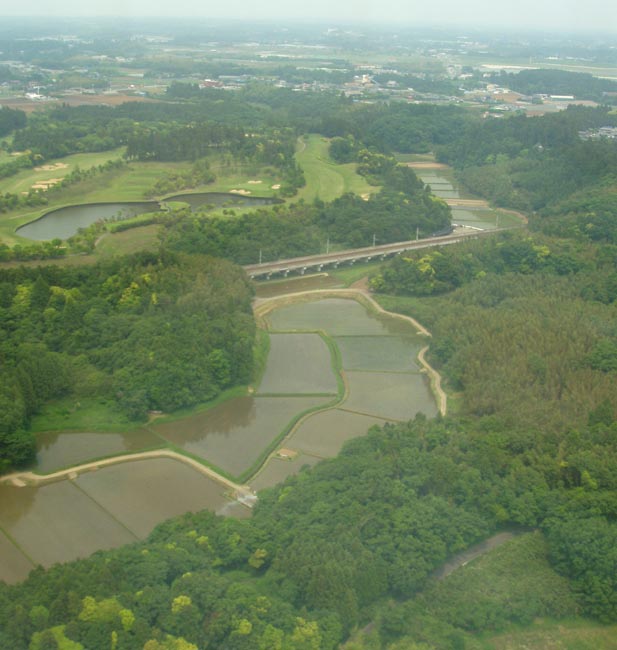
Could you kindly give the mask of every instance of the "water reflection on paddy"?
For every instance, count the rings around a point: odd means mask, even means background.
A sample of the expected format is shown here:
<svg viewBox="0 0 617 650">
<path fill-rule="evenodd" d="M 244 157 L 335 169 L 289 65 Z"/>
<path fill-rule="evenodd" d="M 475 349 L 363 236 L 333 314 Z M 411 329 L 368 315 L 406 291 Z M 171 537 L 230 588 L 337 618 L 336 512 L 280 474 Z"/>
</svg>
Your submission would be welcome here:
<svg viewBox="0 0 617 650">
<path fill-rule="evenodd" d="M 374 425 L 383 426 L 383 420 L 338 409 L 334 409 L 316 414 L 303 422 L 286 443 L 286 447 L 323 458 L 329 458 L 337 455 L 346 441 L 366 434 L 369 428 Z"/>
<path fill-rule="evenodd" d="M 5 534 L 0 531 L 0 579 L 10 584 L 23 579 L 33 569 L 35 565 L 7 538 Z"/>
<path fill-rule="evenodd" d="M 110 513 L 138 538 L 145 538 L 157 524 L 172 517 L 191 511 L 198 511 L 205 509 L 216 511 L 225 505 L 224 488 L 218 483 L 176 460 L 165 458 L 157 458 L 115 465 L 100 471 L 81 475 L 75 480 L 76 484 L 104 509 Z"/>
<path fill-rule="evenodd" d="M 281 482 L 289 476 L 297 474 L 304 466 L 312 466 L 321 460 L 320 458 L 306 454 L 300 453 L 292 459 L 284 459 L 272 457 L 262 471 L 251 482 L 251 487 L 257 491 L 268 487 L 272 487 Z"/>
<path fill-rule="evenodd" d="M 306 334 L 274 334 L 270 336 L 270 349 L 265 373 L 259 387 L 259 393 L 308 394 L 324 393 L 337 394 L 337 382 L 332 370 L 330 350 L 323 339 L 317 334 L 304 333 Z"/>
<path fill-rule="evenodd" d="M 411 329 L 410 325 L 402 321 L 370 314 L 365 307 L 353 300 L 338 298 L 327 298 L 311 302 L 302 303 L 281 307 L 268 314 L 268 319 L 272 329 L 285 331 L 294 330 L 323 330 L 331 336 L 350 335 L 386 335 L 402 333 L 409 333 Z"/>
<path fill-rule="evenodd" d="M 239 476 L 254 463 L 265 448 L 279 435 L 295 416 L 304 411 L 327 403 L 331 398 L 323 397 L 240 397 L 225 402 L 207 411 L 173 422 L 158 424 L 153 427 L 155 431 L 172 443 L 191 453 L 203 458 L 232 475 Z"/>
<path fill-rule="evenodd" d="M 164 441 L 145 429 L 141 429 L 128 433 L 67 433 L 47 432 L 36 435 L 37 451 L 37 458 L 36 468 L 38 472 L 47 473 L 106 456 L 133 452 L 164 445 Z"/>
<path fill-rule="evenodd" d="M 156 525 L 169 518 L 186 512 L 206 509 L 221 512 L 229 502 L 225 495 L 225 487 L 179 461 L 164 457 L 123 463 L 80 475 L 74 481 L 64 480 L 37 487 L 16 487 L 0 484 L 0 527 L 22 549 L 23 553 L 0 531 L 0 578 L 13 583 L 26 577 L 33 565 L 29 560 L 47 567 L 57 562 L 64 562 L 87 556 L 98 550 L 111 548 L 145 538 Z M 251 513 L 242 506 L 246 512 L 235 511 L 234 515 L 242 514 L 246 516 Z"/>
<path fill-rule="evenodd" d="M 348 394 L 344 402 L 336 408 L 312 414 L 302 422 L 282 446 L 298 455 L 292 458 L 271 457 L 251 483 L 252 487 L 257 490 L 274 485 L 288 476 L 299 472 L 303 466 L 316 464 L 318 458 L 328 458 L 337 455 L 346 441 L 365 434 L 372 425 L 382 426 L 388 420 L 408 420 L 420 412 L 432 417 L 437 413 L 437 408 L 427 380 L 416 362 L 418 352 L 425 344 L 425 340 L 416 335 L 415 330 L 409 323 L 385 316 L 376 317 L 359 303 L 348 299 L 329 298 L 279 307 L 268 315 L 272 329 L 291 330 L 306 330 L 321 329 L 334 338 L 341 353 L 342 363 L 348 384 Z"/>
<path fill-rule="evenodd" d="M 410 337 L 381 336 L 381 337 L 354 336 L 352 337 L 339 337 L 335 339 L 341 353 L 343 368 L 347 370 L 376 370 L 402 372 L 416 372 L 420 369 L 416 360 L 420 349 L 425 345 L 425 341 Z"/>
<path fill-rule="evenodd" d="M 424 374 L 412 374 L 348 371 L 347 376 L 349 384 L 349 397 L 341 407 L 347 410 L 377 416 L 388 419 L 405 421 L 411 419 L 420 412 L 429 417 L 435 416 L 438 411 L 427 380 Z"/>
<path fill-rule="evenodd" d="M 452 208 L 452 221 L 457 224 L 487 230 L 493 229 L 497 227 L 497 213 L 491 209 L 477 210 L 472 210 L 457 208 Z"/>
<path fill-rule="evenodd" d="M 136 537 L 70 481 L 61 481 L 40 487 L 24 487 L 0 486 L 0 525 L 35 562 L 46 567 L 58 562 L 62 562 L 86 556 L 101 548 L 110 548 L 135 541 Z"/>
</svg>

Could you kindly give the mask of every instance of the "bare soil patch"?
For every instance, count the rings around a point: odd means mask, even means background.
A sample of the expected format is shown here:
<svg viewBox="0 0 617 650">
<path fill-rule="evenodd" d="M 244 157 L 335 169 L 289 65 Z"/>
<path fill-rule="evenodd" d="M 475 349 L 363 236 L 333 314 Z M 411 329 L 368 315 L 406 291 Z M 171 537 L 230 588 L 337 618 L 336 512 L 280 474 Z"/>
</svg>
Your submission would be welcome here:
<svg viewBox="0 0 617 650">
<path fill-rule="evenodd" d="M 412 169 L 449 169 L 448 165 L 440 163 L 434 162 L 411 162 L 405 164 Z"/>
</svg>

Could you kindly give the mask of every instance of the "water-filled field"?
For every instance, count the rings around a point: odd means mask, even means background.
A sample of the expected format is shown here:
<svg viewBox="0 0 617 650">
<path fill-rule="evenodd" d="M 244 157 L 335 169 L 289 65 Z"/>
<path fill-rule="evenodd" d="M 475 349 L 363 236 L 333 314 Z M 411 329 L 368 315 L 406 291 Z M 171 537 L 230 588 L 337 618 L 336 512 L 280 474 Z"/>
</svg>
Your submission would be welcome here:
<svg viewBox="0 0 617 650">
<path fill-rule="evenodd" d="M 429 417 L 436 415 L 437 409 L 426 376 L 422 374 L 414 374 L 348 371 L 347 376 L 350 388 L 348 399 L 340 406 L 345 409 L 356 412 L 393 420 L 405 421 L 413 418 L 418 413 L 423 413 Z"/>
<path fill-rule="evenodd" d="M 86 556 L 102 548 L 110 548 L 135 541 L 137 537 L 122 525 L 108 512 L 70 481 L 61 481 L 40 487 L 20 487 L 0 486 L 0 526 L 36 564 L 46 566 Z"/>
<path fill-rule="evenodd" d="M 67 433 L 49 432 L 37 434 L 36 439 L 37 445 L 36 470 L 42 473 L 48 473 L 106 456 L 128 453 L 164 445 L 164 441 L 145 429 L 141 429 L 128 433 Z"/>
<path fill-rule="evenodd" d="M 306 334 L 274 334 L 270 336 L 270 350 L 266 370 L 259 387 L 259 393 L 299 394 L 324 393 L 337 394 L 337 383 L 331 367 L 331 356 L 330 351 L 324 340 L 318 334 Z"/>
<path fill-rule="evenodd" d="M 349 336 L 345 337 L 336 337 L 335 341 L 341 352 L 343 368 L 347 370 L 377 370 L 399 372 L 419 372 L 419 367 L 417 361 L 417 356 L 421 348 L 425 345 L 425 341 L 421 340 L 416 337 L 390 336 Z"/>
<path fill-rule="evenodd" d="M 485 230 L 495 229 L 499 225 L 498 220 L 498 213 L 490 209 L 474 210 L 452 207 L 452 221 L 457 224 L 469 227 Z"/>
<path fill-rule="evenodd" d="M 268 321 L 273 330 L 323 330 L 327 336 L 333 336 L 341 355 L 341 362 L 348 389 L 345 399 L 334 408 L 311 414 L 302 420 L 283 443 L 285 459 L 273 455 L 251 483 L 254 490 L 271 486 L 321 459 L 336 456 L 346 441 L 365 434 L 372 425 L 382 426 L 387 421 L 412 419 L 418 412 L 433 417 L 437 409 L 426 375 L 420 371 L 417 361 L 418 351 L 426 344 L 424 339 L 418 336 L 410 323 L 383 315 L 375 316 L 359 303 L 348 299 L 327 298 L 283 306 L 268 314 Z"/>
<path fill-rule="evenodd" d="M 268 318 L 272 330 L 288 331 L 293 330 L 323 330 L 330 336 L 353 335 L 370 335 L 409 334 L 411 328 L 406 323 L 396 320 L 370 314 L 361 304 L 353 300 L 338 298 L 328 298 L 311 302 L 299 303 L 279 308 L 269 314 Z"/>
<path fill-rule="evenodd" d="M 0 486 L 0 527 L 13 541 L 0 533 L 0 579 L 12 582 L 25 578 L 34 563 L 46 566 L 87 556 L 97 550 L 111 548 L 145 538 L 157 524 L 171 517 L 190 511 L 205 509 L 220 511 L 229 501 L 224 495 L 225 487 L 178 461 L 161 458 L 123 463 L 81 475 L 74 481 L 64 480 L 37 487 Z"/>
<path fill-rule="evenodd" d="M 302 468 L 313 466 L 321 460 L 319 457 L 300 453 L 293 458 L 287 459 L 283 459 L 276 457 L 271 458 L 260 473 L 251 482 L 251 487 L 257 491 L 265 488 L 272 487 L 281 482 L 289 476 L 297 474 Z"/>
<path fill-rule="evenodd" d="M 36 566 L 19 549 L 4 533 L 0 532 L 0 579 L 10 584 L 22 580 Z"/>
<path fill-rule="evenodd" d="M 329 458 L 337 455 L 346 441 L 359 436 L 365 435 L 369 428 L 374 425 L 383 426 L 384 420 L 337 409 L 331 409 L 314 415 L 303 422 L 286 443 L 286 445 L 307 454 L 321 458 Z"/>
<path fill-rule="evenodd" d="M 76 479 L 75 484 L 139 539 L 143 538 L 149 534 L 156 524 L 185 512 L 206 509 L 216 511 L 225 505 L 224 487 L 193 469 L 176 460 L 165 458 L 158 458 L 118 464 L 97 472 L 83 474 Z"/>
<path fill-rule="evenodd" d="M 225 402 L 208 411 L 173 422 L 158 424 L 152 427 L 157 433 L 175 445 L 191 453 L 207 460 L 212 464 L 237 477 L 250 468 L 267 446 L 278 436 L 297 414 L 331 401 L 330 397 L 239 397 Z"/>
</svg>

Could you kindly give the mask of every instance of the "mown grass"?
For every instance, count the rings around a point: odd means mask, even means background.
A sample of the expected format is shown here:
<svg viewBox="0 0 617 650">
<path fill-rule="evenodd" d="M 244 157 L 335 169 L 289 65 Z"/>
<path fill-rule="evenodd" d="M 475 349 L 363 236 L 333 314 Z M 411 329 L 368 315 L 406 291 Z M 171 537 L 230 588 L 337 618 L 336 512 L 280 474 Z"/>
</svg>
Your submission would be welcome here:
<svg viewBox="0 0 617 650">
<path fill-rule="evenodd" d="M 356 173 L 356 165 L 352 163 L 343 165 L 334 163 L 329 157 L 328 152 L 329 140 L 315 133 L 304 137 L 300 141 L 296 157 L 297 162 L 304 171 L 306 186 L 300 190 L 296 198 L 311 202 L 317 198 L 328 203 L 346 192 L 353 192 L 359 195 L 365 195 L 378 192 L 379 188 L 371 185 L 361 176 Z"/>
<path fill-rule="evenodd" d="M 59 169 L 45 170 L 26 169 L 13 176 L 0 180 L 0 192 L 18 194 L 29 191 L 33 185 L 46 180 L 65 177 L 78 167 L 84 170 L 104 163 L 110 160 L 122 158 L 123 148 L 113 150 L 95 153 L 74 154 L 57 160 L 51 160 L 44 163 L 45 166 L 60 163 L 67 166 Z"/>
<path fill-rule="evenodd" d="M 158 249 L 159 245 L 159 239 L 158 235 L 160 226 L 156 224 L 151 224 L 115 233 L 107 233 L 100 239 L 96 247 L 94 255 L 90 256 L 97 260 L 99 258 L 104 259 L 120 255 L 125 255 L 145 250 L 154 251 Z"/>
<path fill-rule="evenodd" d="M 382 262 L 369 262 L 367 263 L 360 261 L 353 265 L 341 267 L 334 269 L 328 269 L 329 275 L 339 280 L 347 287 L 367 276 L 378 271 L 384 263 Z"/>
<path fill-rule="evenodd" d="M 45 404 L 40 413 L 32 417 L 31 426 L 32 432 L 59 431 L 109 432 L 126 432 L 139 428 L 140 424 L 130 420 L 118 409 L 113 401 L 102 398 L 75 397 L 73 396 L 52 401 Z"/>
</svg>

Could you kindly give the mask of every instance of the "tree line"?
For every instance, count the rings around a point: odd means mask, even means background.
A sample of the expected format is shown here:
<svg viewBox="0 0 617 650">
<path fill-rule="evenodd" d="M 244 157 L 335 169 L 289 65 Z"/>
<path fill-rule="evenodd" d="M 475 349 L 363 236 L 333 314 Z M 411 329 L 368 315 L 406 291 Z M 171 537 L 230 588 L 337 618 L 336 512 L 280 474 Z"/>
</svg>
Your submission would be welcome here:
<svg viewBox="0 0 617 650">
<path fill-rule="evenodd" d="M 132 419 L 142 420 L 148 410 L 170 411 L 214 398 L 223 389 L 250 380 L 253 365 L 252 350 L 255 327 L 250 308 L 251 289 L 241 271 L 225 262 L 208 258 L 184 258 L 169 254 L 159 256 L 145 254 L 76 269 L 54 267 L 6 269 L 0 271 L 0 360 L 0 398 L 3 407 L 0 422 L 0 462 L 3 469 L 33 460 L 33 437 L 28 429 L 29 419 L 47 400 L 64 395 L 86 396 L 95 395 L 112 400 Z"/>
</svg>

